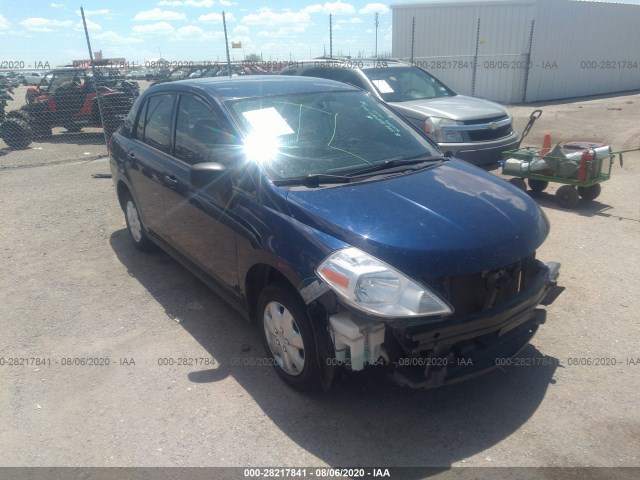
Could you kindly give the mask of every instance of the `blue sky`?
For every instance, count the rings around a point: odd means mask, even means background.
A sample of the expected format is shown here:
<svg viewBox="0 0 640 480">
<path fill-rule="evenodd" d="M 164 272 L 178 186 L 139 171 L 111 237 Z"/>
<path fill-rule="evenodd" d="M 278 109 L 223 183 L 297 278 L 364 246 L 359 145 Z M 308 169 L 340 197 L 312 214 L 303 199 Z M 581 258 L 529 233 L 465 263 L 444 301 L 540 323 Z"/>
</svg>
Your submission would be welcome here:
<svg viewBox="0 0 640 480">
<path fill-rule="evenodd" d="M 221 11 L 226 12 L 229 41 L 242 43 L 242 49 L 230 49 L 232 55 L 237 61 L 252 53 L 262 54 L 264 60 L 308 59 L 329 52 L 329 13 L 333 13 L 333 53 L 356 56 L 361 52 L 368 56 L 373 54 L 375 43 L 374 13 L 379 12 L 378 52 L 391 51 L 391 11 L 388 4 L 361 0 L 326 2 L 283 0 L 272 0 L 268 2 L 234 0 L 149 0 L 133 1 L 111 0 L 75 1 L 59 0 L 53 1 L 3 1 L 0 10 L 0 61 L 24 61 L 27 68 L 35 62 L 48 62 L 52 67 L 88 57 L 79 11 L 81 3 L 86 13 L 93 50 L 101 50 L 104 57 L 124 57 L 129 61 L 141 63 L 160 56 L 172 61 L 224 60 L 225 52 Z"/>
</svg>

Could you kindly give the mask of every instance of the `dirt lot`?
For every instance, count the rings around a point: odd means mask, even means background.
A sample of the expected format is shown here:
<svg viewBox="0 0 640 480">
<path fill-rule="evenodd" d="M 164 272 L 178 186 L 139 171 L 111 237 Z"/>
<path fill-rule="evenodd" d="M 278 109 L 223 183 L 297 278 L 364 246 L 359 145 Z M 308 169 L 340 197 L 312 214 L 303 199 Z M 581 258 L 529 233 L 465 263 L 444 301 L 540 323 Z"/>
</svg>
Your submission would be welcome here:
<svg viewBox="0 0 640 480">
<path fill-rule="evenodd" d="M 374 374 L 336 385 L 332 392 L 302 395 L 286 387 L 269 367 L 241 366 L 264 355 L 256 331 L 184 269 L 163 253 L 141 254 L 132 249 L 110 179 L 91 177 L 108 171 L 107 158 L 94 159 L 103 150 L 98 131 L 78 134 L 90 142 L 34 144 L 39 150 L 0 153 L 1 242 L 0 353 L 5 365 L 0 366 L 0 466 L 446 466 L 640 466 L 640 276 L 640 154 L 628 155 L 623 167 L 616 163 L 599 199 L 569 212 L 556 207 L 549 190 L 535 197 L 550 218 L 553 230 L 537 257 L 562 262 L 561 282 L 567 289 L 549 309 L 548 320 L 520 358 L 534 360 L 535 366 L 511 366 L 466 383 L 431 391 L 401 389 Z M 640 147 L 640 93 L 541 105 L 544 113 L 525 144 L 539 145 L 547 129 L 555 140 L 597 140 L 609 142 L 615 150 Z M 521 129 L 534 105 L 511 107 Z M 72 365 L 76 358 L 109 359 L 111 365 Z M 177 365 L 180 358 L 210 359 L 210 364 Z M 12 358 L 39 359 L 40 364 L 8 365 Z M 602 365 L 575 365 L 582 359 Z"/>
</svg>

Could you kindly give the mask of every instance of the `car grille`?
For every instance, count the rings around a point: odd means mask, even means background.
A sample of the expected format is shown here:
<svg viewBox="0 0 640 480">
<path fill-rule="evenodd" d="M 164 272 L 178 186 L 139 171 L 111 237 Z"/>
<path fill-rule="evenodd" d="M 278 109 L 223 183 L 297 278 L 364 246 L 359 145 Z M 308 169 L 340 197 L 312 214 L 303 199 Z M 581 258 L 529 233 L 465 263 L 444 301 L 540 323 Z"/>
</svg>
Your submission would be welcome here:
<svg viewBox="0 0 640 480">
<path fill-rule="evenodd" d="M 529 280 L 535 276 L 535 269 L 532 264 L 535 260 L 535 254 L 534 254 L 519 261 L 498 269 L 456 276 L 423 279 L 454 307 L 454 315 L 458 316 L 470 314 L 498 306 L 514 297 L 525 288 Z"/>
<path fill-rule="evenodd" d="M 488 141 L 502 138 L 512 134 L 512 123 L 494 130 L 488 129 L 484 129 L 472 130 L 467 132 L 470 141 Z M 465 125 L 471 125 L 484 124 L 492 122 L 496 122 L 508 118 L 506 115 L 492 118 L 467 121 L 464 122 Z"/>
</svg>

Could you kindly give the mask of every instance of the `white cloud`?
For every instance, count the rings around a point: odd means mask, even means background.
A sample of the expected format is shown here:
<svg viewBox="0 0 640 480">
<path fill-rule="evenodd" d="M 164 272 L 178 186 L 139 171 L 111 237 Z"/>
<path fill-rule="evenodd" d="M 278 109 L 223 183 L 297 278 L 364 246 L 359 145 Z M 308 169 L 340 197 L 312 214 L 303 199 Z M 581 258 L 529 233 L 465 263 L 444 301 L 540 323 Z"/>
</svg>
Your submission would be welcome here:
<svg viewBox="0 0 640 480">
<path fill-rule="evenodd" d="M 135 25 L 131 28 L 134 32 L 144 34 L 151 34 L 149 35 L 158 34 L 165 35 L 174 33 L 175 30 L 173 26 L 167 22 L 159 22 L 157 23 L 141 25 Z"/>
<path fill-rule="evenodd" d="M 97 30 L 101 30 L 102 28 L 100 25 L 94 22 L 87 18 L 85 18 L 87 24 L 87 28 L 89 32 L 92 32 Z M 75 30 L 82 31 L 84 31 L 84 27 L 82 22 L 81 20 L 74 26 Z"/>
<path fill-rule="evenodd" d="M 201 41 L 218 40 L 224 38 L 224 33 L 222 30 L 218 31 L 206 31 L 197 26 L 189 25 L 177 29 L 174 35 L 170 37 L 170 40 L 175 41 L 185 40 L 192 41 Z"/>
<path fill-rule="evenodd" d="M 140 38 L 123 36 L 113 31 L 107 31 L 102 33 L 95 35 L 95 38 L 102 41 L 102 43 L 124 44 L 140 43 L 144 41 Z"/>
<path fill-rule="evenodd" d="M 237 3 L 238 2 L 234 2 L 227 0 L 219 0 L 220 5 L 228 7 L 229 6 L 236 5 Z"/>
<path fill-rule="evenodd" d="M 66 6 L 62 4 L 56 3 L 51 3 L 50 6 L 52 8 L 59 8 L 66 9 Z"/>
<path fill-rule="evenodd" d="M 112 10 L 106 9 L 99 9 L 97 10 L 85 10 L 85 15 L 87 16 L 91 15 L 92 16 L 112 16 L 116 14 L 110 11 Z M 80 16 L 80 12 L 78 9 L 78 13 Z"/>
<path fill-rule="evenodd" d="M 333 3 L 327 2 L 323 4 L 314 4 L 304 8 L 304 11 L 308 13 L 319 13 L 339 15 L 340 14 L 352 14 L 356 12 L 356 10 L 354 6 L 348 3 L 344 3 L 339 0 Z"/>
<path fill-rule="evenodd" d="M 238 25 L 233 28 L 232 33 L 236 35 L 248 35 L 249 33 L 249 28 L 243 25 Z"/>
<path fill-rule="evenodd" d="M 259 32 L 258 36 L 262 38 L 280 38 L 291 37 L 306 31 L 306 27 L 303 25 L 290 25 L 286 26 L 281 26 L 276 29 L 264 30 Z"/>
<path fill-rule="evenodd" d="M 11 25 L 9 21 L 2 15 L 0 13 L 0 31 L 9 29 Z"/>
<path fill-rule="evenodd" d="M 138 12 L 135 16 L 133 20 L 136 21 L 165 21 L 182 20 L 186 20 L 186 15 L 182 13 L 155 8 L 151 10 Z"/>
<path fill-rule="evenodd" d="M 264 7 L 259 9 L 257 13 L 252 13 L 245 16 L 241 19 L 241 23 L 248 25 L 294 25 L 299 24 L 308 25 L 310 22 L 310 17 L 307 12 L 303 11 L 296 12 L 288 11 L 278 13 L 273 11 L 269 7 Z"/>
<path fill-rule="evenodd" d="M 359 24 L 363 23 L 363 20 L 358 17 L 355 17 L 351 18 L 349 20 L 343 19 L 337 21 L 338 24 Z"/>
<path fill-rule="evenodd" d="M 191 42 L 198 41 L 207 41 L 218 40 L 224 38 L 224 34 L 222 30 L 216 31 L 208 31 L 196 25 L 187 25 L 176 29 L 169 22 L 158 22 L 158 23 L 139 25 L 133 26 L 133 31 L 144 36 L 151 35 L 160 35 L 173 42 L 178 41 L 187 41 Z"/>
<path fill-rule="evenodd" d="M 381 3 L 369 3 L 359 10 L 359 14 L 365 14 L 376 13 L 385 14 L 389 12 L 389 8 L 385 5 Z"/>
<path fill-rule="evenodd" d="M 189 25 L 179 28 L 176 33 L 180 36 L 185 38 L 194 37 L 199 37 L 204 34 L 204 30 L 197 26 Z"/>
<path fill-rule="evenodd" d="M 39 17 L 32 17 L 24 20 L 20 22 L 20 26 L 21 25 L 29 30 L 43 32 L 51 32 L 55 28 L 68 28 L 74 25 L 72 21 L 52 20 Z"/>
<path fill-rule="evenodd" d="M 163 0 L 158 3 L 158 5 L 163 6 L 188 6 L 204 8 L 210 8 L 215 4 L 215 0 Z"/>
<path fill-rule="evenodd" d="M 222 24 L 222 14 L 213 12 L 215 13 L 210 13 L 205 15 L 201 15 L 198 19 L 199 22 L 208 23 L 217 23 Z M 225 18 L 227 22 L 231 21 L 235 21 L 234 15 L 230 12 L 225 12 Z"/>
</svg>

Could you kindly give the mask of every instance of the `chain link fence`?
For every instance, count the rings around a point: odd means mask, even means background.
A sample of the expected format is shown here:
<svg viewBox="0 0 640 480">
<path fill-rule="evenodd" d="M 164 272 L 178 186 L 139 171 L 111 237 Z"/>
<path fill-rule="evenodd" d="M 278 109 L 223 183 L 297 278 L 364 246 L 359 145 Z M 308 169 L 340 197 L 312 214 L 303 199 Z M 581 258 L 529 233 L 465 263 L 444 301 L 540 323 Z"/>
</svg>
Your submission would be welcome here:
<svg viewBox="0 0 640 480">
<path fill-rule="evenodd" d="M 111 64 L 101 65 L 93 68 L 87 64 L 29 71 L 4 70 L 0 74 L 0 157 L 10 152 L 19 164 L 42 164 L 50 156 L 64 157 L 69 160 L 107 156 L 107 144 L 111 135 L 123 122 L 139 94 L 151 85 L 191 78 L 274 74 L 286 65 L 282 62 L 253 62 L 249 61 L 228 63 L 210 62 L 181 62 L 177 65 L 154 61 L 145 66 L 131 64 L 122 66 Z"/>
</svg>

